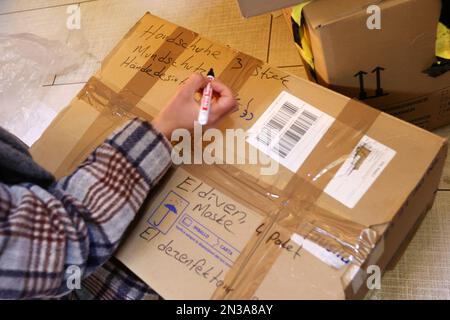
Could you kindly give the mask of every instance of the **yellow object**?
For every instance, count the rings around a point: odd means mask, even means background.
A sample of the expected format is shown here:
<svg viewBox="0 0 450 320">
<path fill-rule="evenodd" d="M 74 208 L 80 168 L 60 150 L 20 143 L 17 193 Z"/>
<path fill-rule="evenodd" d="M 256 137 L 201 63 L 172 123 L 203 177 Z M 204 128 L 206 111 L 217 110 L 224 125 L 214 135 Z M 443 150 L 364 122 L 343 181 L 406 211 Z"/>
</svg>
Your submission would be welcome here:
<svg viewBox="0 0 450 320">
<path fill-rule="evenodd" d="M 296 43 L 296 45 L 303 59 L 307 62 L 310 67 L 314 70 L 314 60 L 312 51 L 308 34 L 305 26 L 302 22 L 302 11 L 305 6 L 312 1 L 308 1 L 294 7 L 291 14 L 292 19 L 299 25 L 300 44 Z"/>
<path fill-rule="evenodd" d="M 443 23 L 439 23 L 438 26 L 436 45 L 436 56 L 439 57 L 446 59 L 450 59 L 450 29 L 446 27 Z"/>
</svg>

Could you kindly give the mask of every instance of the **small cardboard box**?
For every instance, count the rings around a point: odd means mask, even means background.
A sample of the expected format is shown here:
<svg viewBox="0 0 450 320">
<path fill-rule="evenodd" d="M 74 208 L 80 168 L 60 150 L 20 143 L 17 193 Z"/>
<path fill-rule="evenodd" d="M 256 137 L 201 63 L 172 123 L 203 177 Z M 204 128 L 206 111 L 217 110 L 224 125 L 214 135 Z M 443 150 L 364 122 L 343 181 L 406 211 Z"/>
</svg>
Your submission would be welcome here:
<svg viewBox="0 0 450 320">
<path fill-rule="evenodd" d="M 450 71 L 434 78 L 424 72 L 435 62 L 436 36 L 441 7 L 441 0 L 389 0 L 376 2 L 368 0 L 350 0 L 346 1 L 334 0 L 315 0 L 307 4 L 302 10 L 303 24 L 306 28 L 305 34 L 309 41 L 309 45 L 313 55 L 315 75 L 309 72 L 310 79 L 352 98 L 356 98 L 385 112 L 427 129 L 432 129 L 450 123 Z M 379 27 L 374 25 L 379 22 Z"/>
<path fill-rule="evenodd" d="M 167 299 L 289 299 L 312 298 L 339 299 L 362 297 L 366 291 L 367 266 L 377 264 L 382 272 L 417 222 L 432 205 L 446 155 L 447 144 L 444 139 L 316 84 L 276 69 L 259 60 L 211 41 L 193 32 L 147 13 L 124 37 L 103 62 L 101 68 L 88 82 L 67 108 L 62 111 L 30 150 L 35 160 L 60 178 L 74 170 L 107 135 L 131 117 L 138 116 L 150 121 L 192 72 L 206 73 L 209 68 L 236 93 L 241 108 L 222 123 L 220 129 L 240 129 L 257 132 L 244 141 L 247 153 L 240 156 L 241 164 L 183 165 L 171 171 L 151 194 L 116 255 L 130 269 Z M 260 149 L 279 165 L 276 174 L 266 175 L 261 172 L 269 166 L 264 162 L 250 163 L 250 151 Z M 267 145 L 264 127 L 278 127 Z M 233 152 L 235 146 L 226 145 L 226 151 Z"/>
</svg>

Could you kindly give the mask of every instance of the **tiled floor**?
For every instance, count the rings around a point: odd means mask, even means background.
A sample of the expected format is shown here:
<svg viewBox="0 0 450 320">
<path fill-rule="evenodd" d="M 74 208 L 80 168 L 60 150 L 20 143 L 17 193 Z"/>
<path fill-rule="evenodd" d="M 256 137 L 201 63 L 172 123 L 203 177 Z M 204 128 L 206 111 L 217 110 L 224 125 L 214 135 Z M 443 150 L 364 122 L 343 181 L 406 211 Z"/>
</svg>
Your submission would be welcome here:
<svg viewBox="0 0 450 320">
<path fill-rule="evenodd" d="M 2 33 L 12 33 L 29 32 L 83 49 L 86 53 L 79 67 L 68 74 L 60 75 L 48 75 L 34 93 L 36 100 L 50 109 L 55 115 L 66 105 L 92 73 L 100 66 L 100 62 L 115 44 L 146 10 L 171 21 L 200 33 L 212 39 L 259 58 L 301 77 L 305 77 L 304 69 L 290 37 L 290 32 L 283 16 L 278 12 L 245 20 L 241 17 L 235 0 L 164 0 L 89 0 L 85 1 L 61 0 L 1 0 L 0 5 L 0 29 Z M 383 276 L 382 289 L 369 293 L 368 298 L 377 299 L 410 299 L 419 298 L 430 299 L 443 298 L 450 299 L 450 205 L 450 159 L 448 159 L 435 204 L 423 222 L 404 255 L 394 269 Z M 71 3 L 81 8 L 81 30 L 67 30 L 66 21 L 68 17 L 67 8 Z M 450 126 L 435 131 L 440 135 L 450 138 Z"/>
</svg>

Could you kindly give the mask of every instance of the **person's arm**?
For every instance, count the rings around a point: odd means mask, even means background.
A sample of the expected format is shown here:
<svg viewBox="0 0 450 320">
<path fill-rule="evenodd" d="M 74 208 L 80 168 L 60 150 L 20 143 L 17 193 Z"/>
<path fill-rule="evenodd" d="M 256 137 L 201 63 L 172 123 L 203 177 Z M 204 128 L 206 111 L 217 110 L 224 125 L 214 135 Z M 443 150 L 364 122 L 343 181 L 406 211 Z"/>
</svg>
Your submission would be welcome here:
<svg viewBox="0 0 450 320">
<path fill-rule="evenodd" d="M 47 190 L 33 184 L 7 185 L 0 183 L 0 299 L 54 297 L 60 296 L 75 288 L 77 281 L 76 276 L 86 277 L 108 260 L 118 245 L 125 230 L 134 217 L 149 191 L 160 179 L 171 165 L 171 148 L 167 139 L 173 130 L 179 127 L 191 128 L 196 117 L 194 109 L 198 109 L 198 103 L 194 98 L 194 94 L 205 85 L 205 78 L 195 75 L 182 87 L 152 124 L 137 119 L 129 122 L 113 134 L 101 145 L 70 175 L 56 182 Z M 218 120 L 236 105 L 228 88 L 217 82 L 216 86 L 224 90 L 213 104 L 213 119 Z"/>
<path fill-rule="evenodd" d="M 55 183 L 47 190 L 33 184 L 8 185 L 0 184 L 0 298 L 25 298 L 54 297 L 68 292 L 76 281 L 71 275 L 86 277 L 107 260 L 116 248 L 121 237 L 145 198 L 151 187 L 155 185 L 171 164 L 169 142 L 149 124 L 137 119 L 128 123 L 94 151 L 72 174 Z"/>
</svg>

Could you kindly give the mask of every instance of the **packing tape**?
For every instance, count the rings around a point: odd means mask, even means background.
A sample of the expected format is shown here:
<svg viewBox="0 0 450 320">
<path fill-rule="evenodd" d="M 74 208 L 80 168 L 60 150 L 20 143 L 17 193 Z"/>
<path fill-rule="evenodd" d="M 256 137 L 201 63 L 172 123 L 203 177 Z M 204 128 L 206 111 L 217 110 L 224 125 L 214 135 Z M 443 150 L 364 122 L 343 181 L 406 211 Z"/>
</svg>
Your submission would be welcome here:
<svg viewBox="0 0 450 320">
<path fill-rule="evenodd" d="M 123 116 L 129 118 L 133 118 L 133 114 L 129 112 L 134 108 L 134 104 L 127 100 L 118 93 L 109 87 L 100 80 L 93 75 L 88 81 L 82 90 L 78 93 L 77 98 L 83 100 L 96 109 L 101 112 L 106 111 L 110 111 L 111 115 L 116 116 Z"/>
<path fill-rule="evenodd" d="M 341 225 L 341 230 L 349 230 L 349 221 L 337 221 L 332 214 L 314 206 L 311 202 L 320 195 L 321 191 L 317 186 L 311 185 L 311 182 L 304 179 L 300 179 L 306 186 L 299 188 L 309 190 L 307 199 L 303 199 L 301 212 L 303 216 L 294 215 L 294 217 L 287 216 L 283 218 L 280 214 L 277 219 L 266 218 L 267 231 L 278 223 L 289 221 L 296 221 L 297 226 L 285 225 L 282 228 L 288 228 L 292 233 L 291 238 L 303 234 L 305 239 L 313 238 L 313 243 L 318 243 L 317 239 L 321 237 L 316 230 L 320 224 L 320 230 L 321 233 L 337 234 L 333 230 L 325 231 L 324 225 L 331 226 Z M 353 119 L 348 111 L 352 109 L 358 109 L 356 106 L 352 106 L 351 100 L 346 108 L 341 112 L 335 124 L 329 131 L 330 138 L 324 137 L 321 143 L 329 146 L 333 141 L 341 147 L 347 145 L 346 149 L 351 151 L 353 147 L 358 141 L 362 133 L 354 129 L 349 127 L 349 123 L 354 126 L 358 126 L 358 124 L 352 123 Z M 92 78 L 87 85 L 90 88 L 83 92 L 90 92 L 90 94 L 79 97 L 87 100 L 93 106 L 99 104 L 100 108 L 105 105 L 104 101 L 108 101 L 117 108 L 120 115 L 128 115 L 128 110 L 132 110 L 135 107 L 125 99 L 106 86 L 96 78 Z M 337 155 L 327 157 L 329 158 L 318 161 L 320 152 L 313 153 L 305 164 L 306 165 L 310 162 L 314 162 L 316 166 L 315 171 L 310 167 L 311 172 L 320 172 L 321 165 L 332 159 Z M 366 113 L 358 114 L 357 121 L 361 130 L 366 131 L 371 125 Z M 355 251 L 353 254 L 357 261 L 362 261 L 367 253 L 361 248 L 364 248 L 364 241 L 359 244 L 359 251 Z M 275 261 L 279 252 L 277 249 L 271 256 Z M 250 288 L 257 289 L 257 282 L 252 281 Z M 364 226 L 353 226 L 351 230 L 361 230 Z M 336 138 L 336 133 L 345 132 L 340 138 Z M 337 238 L 344 238 L 345 232 L 342 232 Z M 264 236 L 259 236 L 259 242 L 264 241 Z M 328 249 L 332 248 L 332 245 L 325 245 L 321 244 Z M 345 155 L 347 151 L 340 149 L 341 154 Z M 291 185 L 298 187 L 297 182 L 291 182 Z M 265 259 L 264 264 L 267 264 L 267 257 L 261 257 Z M 373 114 L 372 119 L 376 119 L 376 114 Z M 307 231 L 304 226 L 310 226 Z M 311 209 L 313 213 L 308 215 L 306 213 L 311 213 Z M 252 72 L 247 72 L 248 76 Z M 355 110 L 351 110 L 353 115 Z M 236 83 L 233 87 L 237 88 Z M 349 143 L 341 143 L 346 141 Z M 303 176 L 311 176 L 307 174 Z M 324 218 L 328 216 L 328 220 Z M 346 241 L 351 243 L 351 240 Z M 247 257 L 252 255 L 247 254 Z M 343 124 L 345 121 L 347 125 Z"/>
<path fill-rule="evenodd" d="M 278 214 L 272 217 L 266 217 L 265 221 L 266 227 L 264 232 L 255 233 L 250 240 L 233 266 L 228 272 L 224 280 L 225 285 L 216 289 L 212 296 L 213 299 L 251 299 L 274 264 L 282 251 L 278 246 L 264 244 L 264 239 L 276 228 L 287 239 L 298 238 L 299 235 L 306 239 L 310 238 L 312 233 L 319 233 L 319 235 L 333 235 L 337 231 L 341 233 L 334 239 L 341 239 L 350 228 L 354 234 L 355 243 L 349 239 L 353 252 L 354 262 L 360 265 L 365 260 L 378 239 L 376 232 L 363 226 L 336 216 L 336 215 L 316 205 L 316 201 L 322 194 L 325 187 L 335 174 L 342 163 L 336 166 L 315 180 L 314 179 L 328 164 L 344 156 L 349 155 L 361 139 L 367 132 L 382 112 L 375 109 L 365 107 L 356 101 L 350 100 L 339 114 L 330 128 L 289 183 L 284 196 L 279 197 L 281 209 Z M 289 198 L 294 199 L 287 204 L 282 203 Z"/>
</svg>

